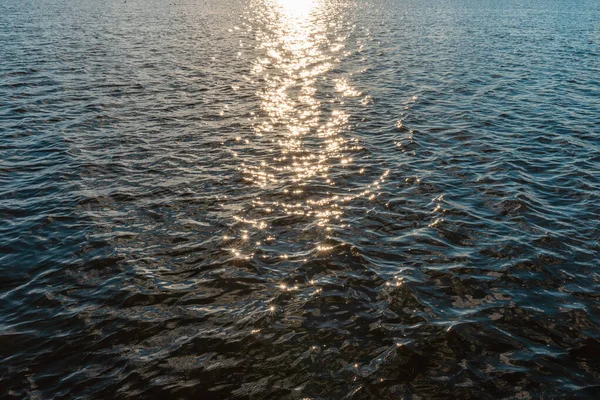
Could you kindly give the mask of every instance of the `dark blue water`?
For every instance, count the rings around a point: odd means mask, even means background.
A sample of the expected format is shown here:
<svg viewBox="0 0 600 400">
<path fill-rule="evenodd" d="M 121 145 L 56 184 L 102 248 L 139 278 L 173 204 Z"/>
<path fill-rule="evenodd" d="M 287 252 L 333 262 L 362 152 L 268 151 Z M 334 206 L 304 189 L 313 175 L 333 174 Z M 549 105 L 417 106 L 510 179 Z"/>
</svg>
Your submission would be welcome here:
<svg viewBox="0 0 600 400">
<path fill-rule="evenodd" d="M 8 398 L 406 399 L 598 399 L 600 395 L 600 2 L 581 0 L 455 0 L 226 0 L 141 1 L 3 0 L 0 9 L 0 396 Z"/>
</svg>

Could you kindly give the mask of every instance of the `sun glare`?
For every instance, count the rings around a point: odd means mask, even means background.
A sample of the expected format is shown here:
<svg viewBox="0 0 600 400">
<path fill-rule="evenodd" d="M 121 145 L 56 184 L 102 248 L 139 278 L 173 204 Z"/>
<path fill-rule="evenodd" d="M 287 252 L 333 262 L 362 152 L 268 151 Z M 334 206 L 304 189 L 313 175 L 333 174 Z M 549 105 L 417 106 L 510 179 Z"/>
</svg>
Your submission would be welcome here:
<svg viewBox="0 0 600 400">
<path fill-rule="evenodd" d="M 307 14 L 311 11 L 315 4 L 316 0 L 275 0 L 280 5 L 284 12 L 291 14 Z"/>
</svg>

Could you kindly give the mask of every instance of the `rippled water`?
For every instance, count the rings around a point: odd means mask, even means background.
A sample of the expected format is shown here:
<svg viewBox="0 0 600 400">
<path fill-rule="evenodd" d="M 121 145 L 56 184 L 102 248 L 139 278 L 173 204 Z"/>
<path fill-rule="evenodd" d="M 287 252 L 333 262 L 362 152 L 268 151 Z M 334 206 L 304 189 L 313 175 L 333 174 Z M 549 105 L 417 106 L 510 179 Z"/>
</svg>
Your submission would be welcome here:
<svg viewBox="0 0 600 400">
<path fill-rule="evenodd" d="M 597 1 L 285 0 L 78 1 L 4 0 L 0 5 L 0 393 L 15 398 L 484 399 L 599 398 L 600 385 L 600 5 Z"/>
</svg>

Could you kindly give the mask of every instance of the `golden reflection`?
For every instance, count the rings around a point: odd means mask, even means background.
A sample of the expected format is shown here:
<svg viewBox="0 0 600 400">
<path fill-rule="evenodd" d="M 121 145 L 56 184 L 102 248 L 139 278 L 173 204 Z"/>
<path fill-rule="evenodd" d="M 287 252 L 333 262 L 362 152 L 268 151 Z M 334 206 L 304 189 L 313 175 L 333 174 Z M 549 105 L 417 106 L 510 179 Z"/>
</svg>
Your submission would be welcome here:
<svg viewBox="0 0 600 400">
<path fill-rule="evenodd" d="M 371 99 L 352 86 L 351 75 L 344 75 L 335 69 L 346 55 L 345 49 L 352 26 L 338 9 L 341 5 L 333 0 L 252 0 L 250 4 L 246 25 L 255 41 L 253 46 L 240 46 L 250 55 L 250 73 L 245 79 L 256 87 L 256 95 L 260 101 L 260 109 L 249 112 L 255 138 L 235 137 L 237 144 L 255 149 L 256 154 L 233 153 L 242 159 L 240 169 L 244 181 L 259 188 L 265 195 L 252 201 L 252 213 L 245 212 L 234 217 L 239 228 L 236 237 L 241 248 L 262 243 L 266 246 L 276 245 L 279 239 L 269 223 L 280 217 L 294 217 L 294 223 L 303 223 L 322 232 L 331 232 L 332 226 L 345 227 L 340 221 L 349 203 L 357 199 L 374 200 L 387 176 L 388 171 L 371 183 L 346 185 L 366 172 L 356 164 L 356 153 L 364 151 L 358 139 L 350 137 L 350 116 L 344 107 L 345 101 L 353 101 L 355 106 L 368 105 Z M 307 259 L 305 255 L 298 256 L 291 251 L 275 255 L 280 260 L 299 261 Z M 332 246 L 315 244 L 314 252 L 327 252 L 333 250 Z M 231 249 L 236 258 L 247 257 L 240 249 Z"/>
<path fill-rule="evenodd" d="M 309 13 L 314 6 L 316 2 L 315 0 L 276 0 L 276 3 L 281 6 L 286 13 L 291 14 L 305 14 Z"/>
</svg>

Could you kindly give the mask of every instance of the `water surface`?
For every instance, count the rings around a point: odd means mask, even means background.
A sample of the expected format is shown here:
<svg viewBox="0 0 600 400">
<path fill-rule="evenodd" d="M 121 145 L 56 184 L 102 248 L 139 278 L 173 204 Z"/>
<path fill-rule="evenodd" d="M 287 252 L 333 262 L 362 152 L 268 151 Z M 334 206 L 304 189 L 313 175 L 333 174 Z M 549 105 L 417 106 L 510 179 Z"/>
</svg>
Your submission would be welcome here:
<svg viewBox="0 0 600 400">
<path fill-rule="evenodd" d="M 0 5 L 0 391 L 9 398 L 488 399 L 594 399 L 600 396 L 600 79 L 600 3 L 593 1 L 231 0 L 129 1 L 7 0 Z"/>
</svg>

